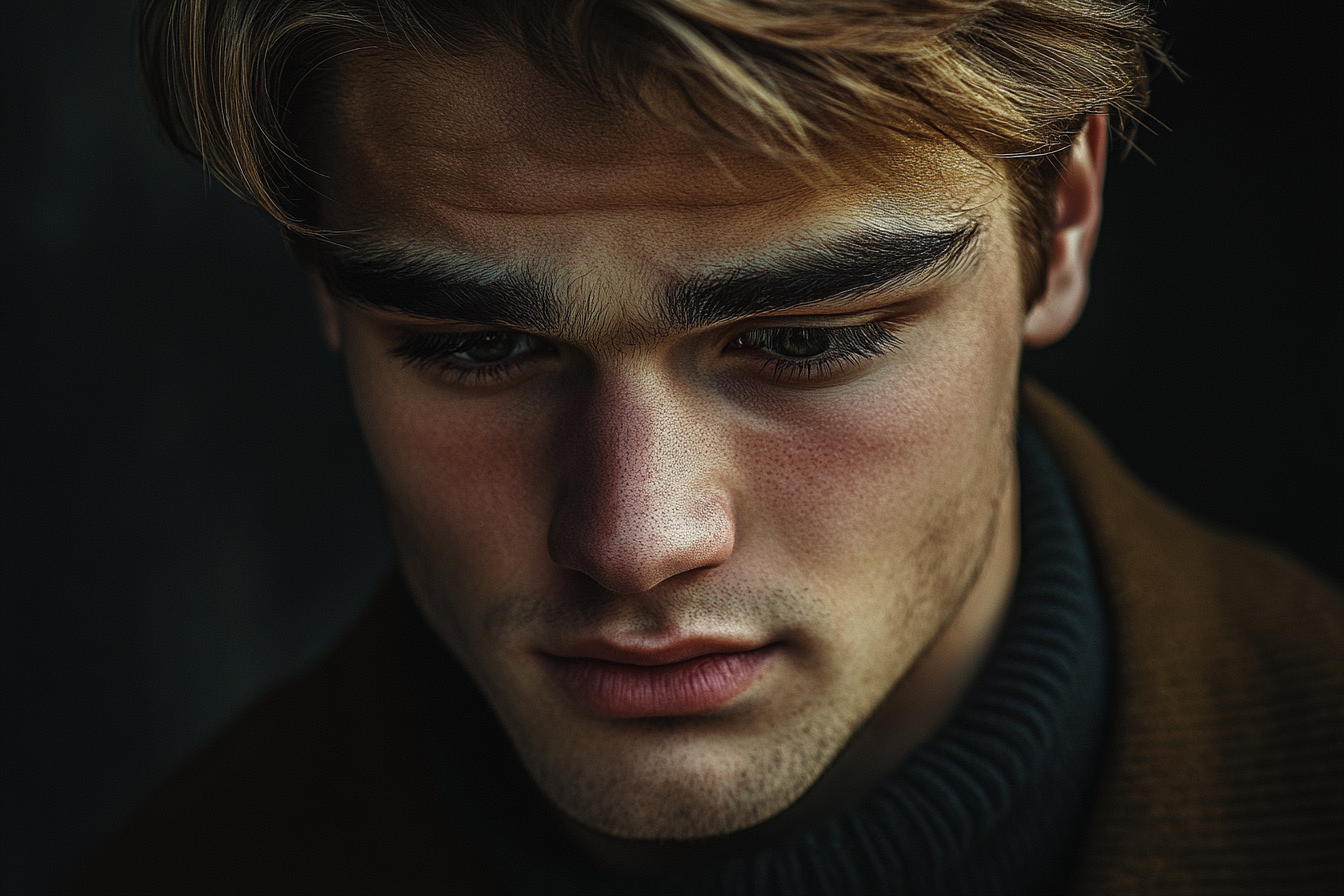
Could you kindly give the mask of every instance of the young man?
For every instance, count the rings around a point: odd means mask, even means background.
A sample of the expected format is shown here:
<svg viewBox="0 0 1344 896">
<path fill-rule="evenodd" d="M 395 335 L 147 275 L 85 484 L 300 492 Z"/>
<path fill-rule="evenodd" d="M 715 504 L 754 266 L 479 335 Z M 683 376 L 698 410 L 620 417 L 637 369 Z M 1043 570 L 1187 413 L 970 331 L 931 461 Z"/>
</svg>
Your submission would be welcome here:
<svg viewBox="0 0 1344 896">
<path fill-rule="evenodd" d="M 348 3 L 197 0 L 148 4 L 143 53 L 149 90 L 173 138 L 287 226 L 347 371 L 399 551 L 400 569 L 344 643 L 311 673 L 267 697 L 174 777 L 79 878 L 77 891 L 960 892 L 1323 890 L 1339 880 L 1344 619 L 1338 594 L 1273 554 L 1202 530 L 1131 482 L 1078 420 L 1038 389 L 1018 387 L 1020 349 L 1063 337 L 1081 312 L 1099 219 L 1108 122 L 1139 111 L 1154 37 L 1141 10 L 1114 2 L 750 3 L 746 2 Z"/>
</svg>

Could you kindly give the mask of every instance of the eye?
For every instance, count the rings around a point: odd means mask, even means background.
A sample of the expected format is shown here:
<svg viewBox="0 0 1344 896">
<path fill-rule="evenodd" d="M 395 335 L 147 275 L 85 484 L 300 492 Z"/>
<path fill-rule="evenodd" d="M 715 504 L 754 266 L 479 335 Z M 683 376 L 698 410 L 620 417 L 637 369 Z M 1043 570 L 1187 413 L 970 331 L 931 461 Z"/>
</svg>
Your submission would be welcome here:
<svg viewBox="0 0 1344 896">
<path fill-rule="evenodd" d="M 500 379 L 509 373 L 514 367 L 535 355 L 546 354 L 549 347 L 545 341 L 529 334 L 507 330 L 491 330 L 460 333 L 416 333 L 406 336 L 389 354 L 402 360 L 409 366 L 433 370 L 459 381 L 471 380 L 482 382 Z"/>
<path fill-rule="evenodd" d="M 732 345 L 736 349 L 753 351 L 765 356 L 767 368 L 772 371 L 777 379 L 819 380 L 858 366 L 865 360 L 878 356 L 902 344 L 890 322 L 879 321 L 856 326 L 823 327 L 815 326 L 761 328 L 742 333 Z"/>
<path fill-rule="evenodd" d="M 447 353 L 458 359 L 474 363 L 486 364 L 499 362 L 526 352 L 535 348 L 536 339 L 521 333 L 504 331 L 493 331 L 466 335 L 457 340 L 461 347 Z"/>
<path fill-rule="evenodd" d="M 831 350 L 835 341 L 834 333 L 828 329 L 811 327 L 799 327 L 795 328 L 775 328 L 750 331 L 739 338 L 743 346 L 753 348 L 785 358 L 797 359 L 817 357 Z"/>
</svg>

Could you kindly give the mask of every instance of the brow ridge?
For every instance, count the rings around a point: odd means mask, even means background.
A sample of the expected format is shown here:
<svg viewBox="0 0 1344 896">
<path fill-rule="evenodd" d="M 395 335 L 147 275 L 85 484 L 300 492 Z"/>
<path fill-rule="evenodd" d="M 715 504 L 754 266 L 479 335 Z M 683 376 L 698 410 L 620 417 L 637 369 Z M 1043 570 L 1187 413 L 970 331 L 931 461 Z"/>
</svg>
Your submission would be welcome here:
<svg viewBox="0 0 1344 896">
<path fill-rule="evenodd" d="M 758 261 L 692 276 L 666 286 L 657 307 L 657 329 L 689 331 L 751 316 L 794 310 L 909 285 L 954 266 L 967 255 L 979 230 L 973 221 L 956 229 L 912 232 L 865 231 L 814 243 L 771 261 Z M 428 250 L 394 247 L 345 248 L 323 255 L 318 264 L 320 276 L 336 298 L 425 320 L 442 320 L 557 334 L 575 329 L 581 318 L 595 323 L 597 307 L 590 294 L 563 301 L 545 276 L 519 266 L 510 266 Z"/>
<path fill-rule="evenodd" d="M 508 268 L 463 259 L 439 258 L 430 253 L 402 252 L 391 250 L 345 250 L 325 256 L 319 264 L 319 272 L 326 286 L 339 298 L 366 306 L 428 320 L 444 320 L 537 331 L 555 330 L 563 316 L 560 302 L 543 278 L 521 268 Z"/>
<path fill-rule="evenodd" d="M 659 312 L 668 326 L 691 330 L 745 317 L 804 308 L 909 285 L 950 268 L 966 256 L 979 230 L 973 221 L 961 227 L 943 231 L 898 232 L 866 231 L 821 243 L 776 262 L 753 265 L 695 276 L 667 288 Z"/>
</svg>

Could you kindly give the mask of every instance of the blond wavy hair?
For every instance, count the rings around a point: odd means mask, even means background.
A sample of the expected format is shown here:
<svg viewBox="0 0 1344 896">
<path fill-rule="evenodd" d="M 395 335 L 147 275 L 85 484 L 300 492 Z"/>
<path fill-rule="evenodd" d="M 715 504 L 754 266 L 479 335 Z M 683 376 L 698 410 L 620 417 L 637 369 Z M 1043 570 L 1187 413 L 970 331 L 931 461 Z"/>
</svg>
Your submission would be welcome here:
<svg viewBox="0 0 1344 896">
<path fill-rule="evenodd" d="M 1089 114 L 1108 111 L 1127 139 L 1148 98 L 1147 60 L 1164 58 L 1146 6 L 1126 0 L 455 0 L 147 0 L 141 13 L 140 74 L 161 128 L 175 145 L 198 158 L 231 190 L 260 206 L 297 236 L 319 232 L 304 213 L 305 167 L 298 139 L 305 107 L 344 53 L 355 48 L 457 57 L 500 46 L 519 52 L 563 86 L 605 106 L 642 110 L 676 126 L 786 161 L 818 164 L 895 140 L 949 140 L 981 159 L 994 159 L 1015 190 L 1015 214 L 1029 296 L 1040 292 L 1052 230 L 1056 155 L 1070 145 Z"/>
</svg>

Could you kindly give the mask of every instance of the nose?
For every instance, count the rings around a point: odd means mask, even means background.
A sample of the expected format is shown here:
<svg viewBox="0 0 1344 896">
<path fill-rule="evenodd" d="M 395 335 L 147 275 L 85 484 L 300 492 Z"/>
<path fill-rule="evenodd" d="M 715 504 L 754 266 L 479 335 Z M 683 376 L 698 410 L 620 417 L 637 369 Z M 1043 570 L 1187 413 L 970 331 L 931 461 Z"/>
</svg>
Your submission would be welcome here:
<svg viewBox="0 0 1344 896">
<path fill-rule="evenodd" d="M 730 503 L 713 482 L 713 440 L 707 426 L 672 398 L 660 383 L 624 383 L 599 387 L 567 432 L 565 481 L 549 527 L 548 546 L 553 561 L 585 575 L 610 592 L 625 594 L 643 593 L 679 574 L 721 565 L 733 553 L 734 525 Z"/>
</svg>

